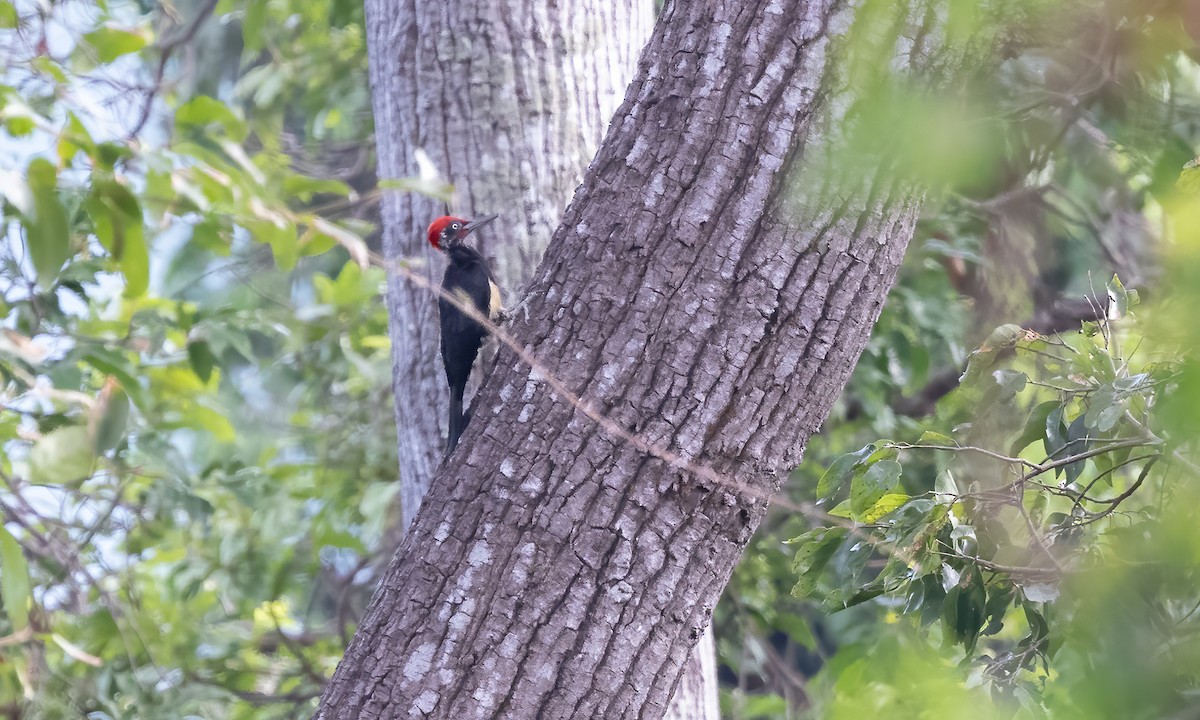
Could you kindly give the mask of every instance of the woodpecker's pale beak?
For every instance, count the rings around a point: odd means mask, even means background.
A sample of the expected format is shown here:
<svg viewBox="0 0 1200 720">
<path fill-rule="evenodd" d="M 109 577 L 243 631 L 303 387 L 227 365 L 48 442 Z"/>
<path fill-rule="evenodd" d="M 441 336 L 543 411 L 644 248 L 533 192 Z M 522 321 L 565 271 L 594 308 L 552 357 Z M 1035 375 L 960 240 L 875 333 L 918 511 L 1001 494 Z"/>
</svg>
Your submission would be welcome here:
<svg viewBox="0 0 1200 720">
<path fill-rule="evenodd" d="M 462 236 L 465 236 L 498 218 L 498 215 L 494 214 L 473 220 L 465 225 L 462 232 Z"/>
</svg>

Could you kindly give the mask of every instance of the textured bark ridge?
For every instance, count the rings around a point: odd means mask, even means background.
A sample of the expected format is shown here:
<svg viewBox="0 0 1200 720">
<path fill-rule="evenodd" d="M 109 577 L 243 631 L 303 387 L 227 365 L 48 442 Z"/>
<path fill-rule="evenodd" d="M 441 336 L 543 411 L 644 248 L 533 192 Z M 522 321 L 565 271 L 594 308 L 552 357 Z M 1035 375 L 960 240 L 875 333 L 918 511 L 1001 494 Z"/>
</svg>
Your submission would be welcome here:
<svg viewBox="0 0 1200 720">
<path fill-rule="evenodd" d="M 865 344 L 912 232 L 917 206 L 911 192 L 864 177 L 860 193 L 826 181 L 819 169 L 847 104 L 829 100 L 838 93 L 830 45 L 848 31 L 855 10 L 834 0 L 765 0 L 753 3 L 668 1 L 615 123 L 549 247 L 511 332 L 538 360 L 536 371 L 505 349 L 485 384 L 460 450 L 435 479 L 428 497 L 323 698 L 318 718 L 662 718 L 684 661 L 709 621 L 711 610 L 783 474 L 799 461 L 804 442 L 825 418 Z M 545 379 L 551 376 L 637 440 L 631 443 L 559 396 Z M 671 463 L 641 449 L 648 443 L 675 457 Z"/>
<path fill-rule="evenodd" d="M 500 280 L 512 291 L 529 278 L 620 101 L 652 24 L 652 0 L 458 0 L 448 3 L 407 0 L 365 0 L 380 178 L 416 176 L 415 149 L 424 148 L 444 176 L 455 182 L 459 195 L 451 211 L 467 216 L 503 212 L 502 220 L 478 238 L 480 249 L 493 258 Z M 404 519 L 407 527 L 442 456 L 447 398 L 438 353 L 435 304 L 428 293 L 392 277 L 388 290 Z M 448 209 L 440 203 L 407 193 L 389 193 L 382 202 L 386 256 L 424 259 L 430 279 L 440 278 L 442 260 L 423 243 L 425 225 Z"/>
</svg>

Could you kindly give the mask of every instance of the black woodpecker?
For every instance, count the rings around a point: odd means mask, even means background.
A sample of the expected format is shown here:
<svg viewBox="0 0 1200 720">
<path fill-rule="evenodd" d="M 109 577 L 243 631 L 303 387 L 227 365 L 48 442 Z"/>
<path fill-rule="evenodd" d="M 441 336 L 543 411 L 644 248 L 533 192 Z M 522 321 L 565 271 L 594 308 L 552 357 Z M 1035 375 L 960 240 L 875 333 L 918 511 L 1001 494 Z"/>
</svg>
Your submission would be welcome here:
<svg viewBox="0 0 1200 720">
<path fill-rule="evenodd" d="M 483 315 L 494 321 L 502 311 L 500 293 L 487 262 L 480 253 L 463 242 L 468 235 L 498 217 L 493 215 L 471 221 L 451 216 L 440 217 L 430 224 L 427 236 L 429 243 L 448 257 L 448 264 L 442 283 L 443 292 L 438 301 L 441 336 L 441 352 L 450 394 L 448 440 L 445 453 L 447 457 L 453 452 L 469 420 L 463 413 L 463 396 L 471 370 L 488 330 L 449 301 L 446 295 L 468 302 Z"/>
</svg>

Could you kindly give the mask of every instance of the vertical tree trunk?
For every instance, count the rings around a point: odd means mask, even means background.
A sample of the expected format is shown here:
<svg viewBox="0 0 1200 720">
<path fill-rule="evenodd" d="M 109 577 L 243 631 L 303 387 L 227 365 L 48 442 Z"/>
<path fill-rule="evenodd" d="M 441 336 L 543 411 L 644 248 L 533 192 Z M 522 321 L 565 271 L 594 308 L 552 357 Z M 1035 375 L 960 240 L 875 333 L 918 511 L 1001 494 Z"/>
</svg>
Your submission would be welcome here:
<svg viewBox="0 0 1200 720">
<path fill-rule="evenodd" d="M 448 4 L 402 0 L 366 0 L 366 10 L 380 178 L 416 175 L 415 150 L 423 149 L 458 190 L 453 212 L 468 215 L 502 212 L 502 220 L 480 237 L 482 251 L 493 257 L 501 280 L 512 290 L 529 277 L 622 96 L 652 23 L 652 0 L 564 0 L 465 0 Z M 399 448 L 403 525 L 408 525 L 442 456 L 447 400 L 438 352 L 435 303 L 427 291 L 392 277 L 388 289 Z M 411 193 L 389 193 L 382 204 L 386 256 L 424 259 L 429 280 L 440 278 L 441 260 L 424 243 L 424 228 L 447 207 Z"/>
</svg>

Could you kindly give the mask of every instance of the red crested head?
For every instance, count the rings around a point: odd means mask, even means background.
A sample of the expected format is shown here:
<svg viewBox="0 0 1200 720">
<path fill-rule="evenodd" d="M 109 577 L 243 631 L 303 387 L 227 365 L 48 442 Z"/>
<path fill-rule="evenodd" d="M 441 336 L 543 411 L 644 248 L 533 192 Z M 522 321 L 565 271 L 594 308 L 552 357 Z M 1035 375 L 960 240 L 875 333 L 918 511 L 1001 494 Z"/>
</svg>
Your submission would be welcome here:
<svg viewBox="0 0 1200 720">
<path fill-rule="evenodd" d="M 433 221 L 430 225 L 427 232 L 427 240 L 436 250 L 443 251 L 447 248 L 443 246 L 462 241 L 471 232 L 495 219 L 497 215 L 492 215 L 473 221 L 468 221 L 462 218 L 453 216 L 443 216 Z"/>
<path fill-rule="evenodd" d="M 427 240 L 436 250 L 443 250 L 442 243 L 457 239 L 464 234 L 463 229 L 469 224 L 465 219 L 452 216 L 444 216 L 436 219 L 429 226 L 427 233 Z"/>
</svg>

